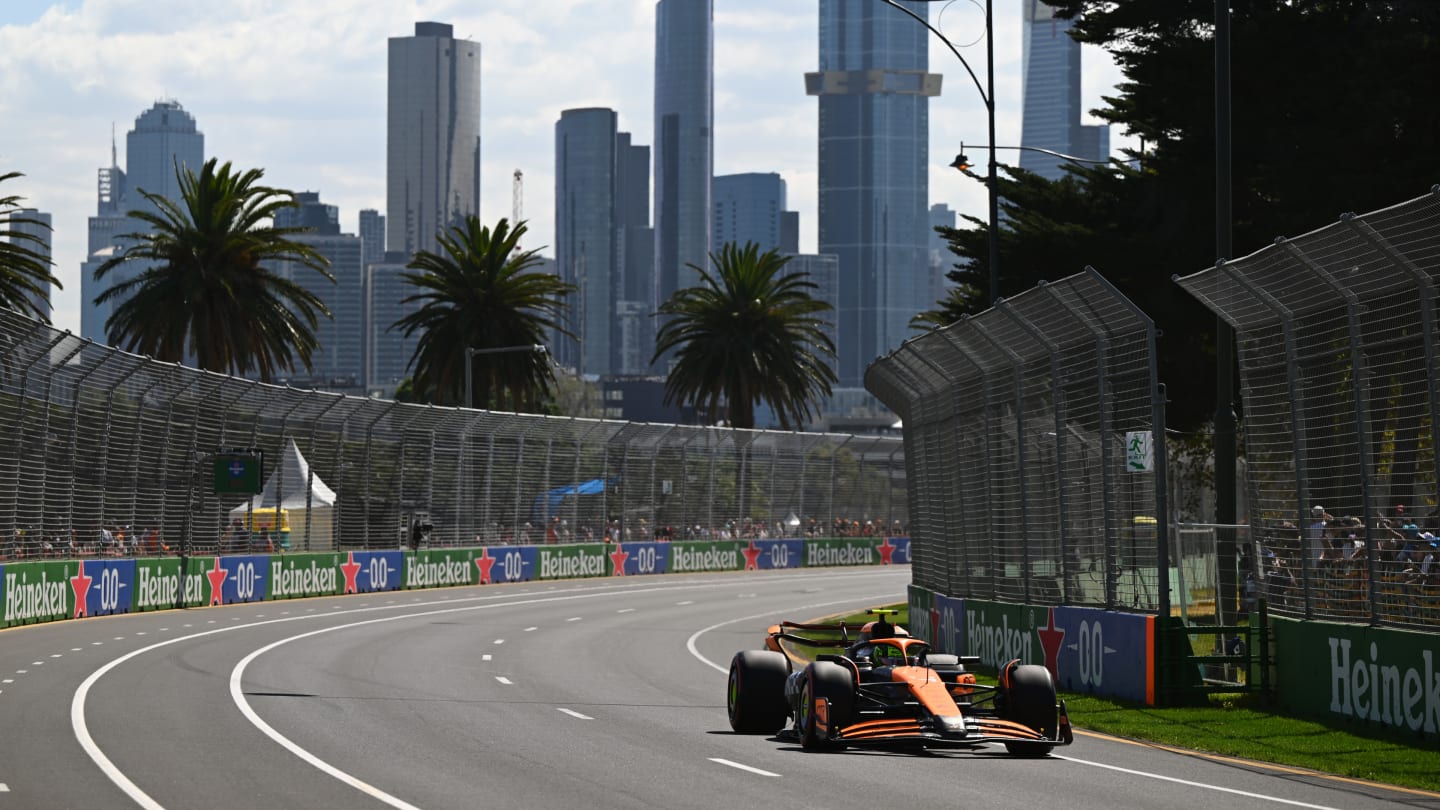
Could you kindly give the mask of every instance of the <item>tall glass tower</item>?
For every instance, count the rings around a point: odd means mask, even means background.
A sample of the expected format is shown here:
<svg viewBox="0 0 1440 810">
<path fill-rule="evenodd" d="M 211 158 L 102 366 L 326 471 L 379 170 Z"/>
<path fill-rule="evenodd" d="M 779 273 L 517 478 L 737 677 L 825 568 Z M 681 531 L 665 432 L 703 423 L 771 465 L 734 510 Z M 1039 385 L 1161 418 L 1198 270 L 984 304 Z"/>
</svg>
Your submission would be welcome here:
<svg viewBox="0 0 1440 810">
<path fill-rule="evenodd" d="M 875 0 L 820 0 L 819 71 L 805 74 L 807 93 L 819 97 L 819 253 L 839 257 L 836 322 L 838 339 L 836 369 L 840 387 L 861 387 L 867 364 L 912 336 L 908 321 L 930 306 L 928 207 L 928 100 L 940 94 L 941 76 L 928 72 L 928 31 L 908 16 Z M 904 2 L 905 6 L 922 18 L 927 15 L 927 2 Z"/>
<path fill-rule="evenodd" d="M 706 266 L 710 249 L 711 185 L 713 157 L 713 0 L 659 0 L 656 6 L 655 86 L 653 155 L 654 159 L 655 306 L 669 299 L 676 290 L 696 284 L 699 276 L 686 265 Z"/>
<path fill-rule="evenodd" d="M 204 162 L 204 136 L 198 129 L 194 118 L 175 100 L 161 100 L 137 116 L 134 127 L 126 136 L 126 171 L 120 170 L 112 133 L 111 166 L 100 169 L 97 190 L 97 214 L 88 221 L 88 253 L 81 269 L 81 336 L 103 343 L 107 342 L 104 326 L 113 308 L 113 301 L 97 306 L 93 301 L 105 288 L 138 275 L 142 269 L 129 263 L 116 268 L 101 285 L 93 280 L 93 272 L 122 248 L 120 234 L 140 231 L 141 224 L 127 216 L 133 210 L 158 210 L 139 193 L 145 191 L 176 201 L 181 198 L 176 169 L 199 172 Z"/>
<path fill-rule="evenodd" d="M 434 22 L 416 22 L 414 36 L 389 38 L 387 129 L 387 250 L 410 254 L 437 249 L 436 233 L 480 211 L 480 82 L 480 43 L 454 38 L 452 25 Z"/>
<path fill-rule="evenodd" d="M 1024 4 L 1022 81 L 1023 87 L 1022 144 L 1090 160 L 1106 160 L 1110 153 L 1109 126 L 1081 125 L 1081 45 L 1068 35 L 1073 21 L 1056 18 L 1052 7 L 1041 0 L 1022 0 Z M 1021 151 L 1019 164 L 1021 168 L 1051 180 L 1058 180 L 1067 175 L 1063 167 L 1070 163 L 1038 152 Z"/>
<path fill-rule="evenodd" d="M 745 173 L 714 177 L 713 194 L 713 244 L 716 251 L 729 242 L 743 248 L 748 242 L 754 242 L 761 252 L 774 249 L 790 253 L 798 253 L 798 245 L 787 244 L 786 213 L 786 183 L 778 173 Z"/>
<path fill-rule="evenodd" d="M 561 278 L 575 287 L 565 314 L 565 326 L 575 338 L 565 338 L 554 346 L 557 362 L 576 368 L 579 373 L 608 373 L 612 367 L 611 350 L 616 317 L 614 309 L 622 279 L 616 267 L 617 163 L 617 116 L 614 110 L 603 108 L 565 109 L 556 125 L 555 249 L 557 266 Z"/>
</svg>

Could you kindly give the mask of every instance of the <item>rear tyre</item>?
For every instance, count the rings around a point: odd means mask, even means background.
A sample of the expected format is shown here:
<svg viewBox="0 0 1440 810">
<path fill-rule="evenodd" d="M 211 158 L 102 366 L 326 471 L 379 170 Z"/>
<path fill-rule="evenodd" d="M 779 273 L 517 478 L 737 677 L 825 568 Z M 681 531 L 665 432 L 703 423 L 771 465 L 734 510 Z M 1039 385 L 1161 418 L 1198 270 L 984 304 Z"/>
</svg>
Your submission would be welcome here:
<svg viewBox="0 0 1440 810">
<path fill-rule="evenodd" d="M 1036 665 L 1018 665 L 1010 672 L 1008 693 L 1005 702 L 1006 710 L 1004 719 L 1024 725 L 1049 738 L 1055 738 L 1058 733 L 1058 716 L 1056 690 L 1049 672 L 1045 667 Z M 1008 752 L 1014 755 L 1028 757 L 1040 757 L 1049 754 L 1054 748 L 1054 743 L 1022 741 L 1005 743 Z"/>
<path fill-rule="evenodd" d="M 831 729 L 842 728 L 852 723 L 856 691 L 854 676 L 848 668 L 831 662 L 817 661 L 807 668 L 802 687 L 800 713 L 800 724 L 802 747 L 808 750 L 843 747 L 843 745 L 829 741 L 819 728 L 815 718 L 814 705 L 817 699 L 829 700 L 828 724 Z"/>
<path fill-rule="evenodd" d="M 750 650 L 737 653 L 732 659 L 729 672 L 727 694 L 727 710 L 732 731 L 743 733 L 773 733 L 783 728 L 789 713 L 784 692 L 786 679 L 789 673 L 788 661 L 783 654 L 771 651 Z"/>
</svg>

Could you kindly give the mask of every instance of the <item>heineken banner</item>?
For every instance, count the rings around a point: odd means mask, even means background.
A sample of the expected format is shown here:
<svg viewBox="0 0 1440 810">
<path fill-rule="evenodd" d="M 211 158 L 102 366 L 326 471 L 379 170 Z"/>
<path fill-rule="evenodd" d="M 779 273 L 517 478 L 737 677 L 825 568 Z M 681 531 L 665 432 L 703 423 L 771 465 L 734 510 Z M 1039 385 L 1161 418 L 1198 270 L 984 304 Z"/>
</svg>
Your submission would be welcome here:
<svg viewBox="0 0 1440 810">
<path fill-rule="evenodd" d="M 537 566 L 539 570 L 537 578 L 543 580 L 607 576 L 610 572 L 609 567 L 612 563 L 607 552 L 608 545 L 599 543 L 583 544 L 559 545 L 537 547 Z"/>
<path fill-rule="evenodd" d="M 179 588 L 184 587 L 183 605 L 187 607 L 202 605 L 207 603 L 202 594 L 202 584 L 206 582 L 201 563 L 203 559 L 189 558 L 189 573 L 182 579 L 179 558 L 141 558 L 133 561 L 135 568 L 135 581 L 133 609 L 142 611 L 175 608 Z"/>
<path fill-rule="evenodd" d="M 672 542 L 668 573 L 684 573 L 722 571 L 735 571 L 744 569 L 745 556 L 740 552 L 743 544 L 739 541 L 723 540 L 724 541 Z"/>
<path fill-rule="evenodd" d="M 873 565 L 909 563 L 909 538 L 873 537 L 847 537 L 810 540 L 806 542 L 806 554 L 804 566 L 811 567 L 854 565 Z"/>
<path fill-rule="evenodd" d="M 625 576 L 659 574 L 667 573 L 669 569 L 671 542 L 626 542 L 614 547 L 608 554 L 610 560 L 609 573 L 614 576 Z"/>
<path fill-rule="evenodd" d="M 77 563 L 73 561 L 68 563 L 48 562 L 7 563 L 3 568 L 3 597 L 4 603 L 3 626 L 8 626 L 71 618 L 75 615 L 73 586 L 69 579 L 74 575 Z"/>
<path fill-rule="evenodd" d="M 494 546 L 480 549 L 480 553 L 474 558 L 479 584 L 530 581 L 536 577 L 538 558 L 536 547 L 530 546 Z"/>
<path fill-rule="evenodd" d="M 479 584 L 479 570 L 475 563 L 477 549 L 465 548 L 447 548 L 443 549 L 426 549 L 404 552 L 404 588 L 410 589 Z"/>
<path fill-rule="evenodd" d="M 1293 712 L 1330 721 L 1359 721 L 1367 726 L 1411 739 L 1418 733 L 1432 739 L 1440 732 L 1440 634 L 1315 621 L 1307 622 L 1271 617 L 1277 663 L 1276 696 L 1283 707 Z"/>
</svg>

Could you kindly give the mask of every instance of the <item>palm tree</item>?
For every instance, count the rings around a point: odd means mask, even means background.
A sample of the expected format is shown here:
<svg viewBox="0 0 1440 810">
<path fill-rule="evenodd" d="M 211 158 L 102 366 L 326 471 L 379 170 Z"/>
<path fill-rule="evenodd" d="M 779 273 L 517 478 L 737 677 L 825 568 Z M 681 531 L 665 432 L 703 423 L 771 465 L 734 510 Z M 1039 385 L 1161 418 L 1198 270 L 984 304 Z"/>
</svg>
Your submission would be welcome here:
<svg viewBox="0 0 1440 810">
<path fill-rule="evenodd" d="M 197 175 L 184 166 L 175 168 L 182 195 L 178 202 L 140 189 L 156 211 L 136 210 L 128 213 L 151 230 L 121 235 L 132 245 L 99 267 L 93 277 L 99 282 L 120 266 L 139 264 L 138 274 L 119 280 L 94 299 L 96 304 L 115 302 L 105 328 L 111 344 L 167 362 L 181 362 L 190 352 L 200 368 L 243 376 L 255 371 L 263 382 L 300 365 L 310 370 L 318 316 L 331 316 L 321 299 L 303 286 L 265 266 L 288 261 L 309 268 L 333 282 L 326 259 L 309 246 L 289 238 L 305 229 L 273 225 L 276 212 L 296 205 L 291 191 L 258 185 L 264 171 L 255 168 L 242 173 L 211 158 Z"/>
<path fill-rule="evenodd" d="M 533 411 L 550 397 L 554 376 L 547 356 L 543 352 L 523 351 L 476 354 L 467 358 L 467 349 L 504 349 L 542 345 L 550 331 L 569 336 L 559 324 L 563 297 L 574 288 L 551 273 L 534 270 L 541 263 L 537 250 L 519 251 L 518 244 L 528 229 L 524 220 L 512 225 L 502 217 L 491 231 L 472 215 L 438 235 L 440 253 L 421 251 L 409 264 L 404 279 L 421 290 L 403 300 L 404 304 L 419 303 L 419 308 L 390 327 L 402 329 L 405 335 L 421 334 L 410 363 L 416 392 L 434 402 L 462 402 L 467 359 L 472 365 L 474 400 L 466 406 Z"/>
<path fill-rule="evenodd" d="M 775 410 L 783 429 L 799 428 L 819 407 L 819 400 L 829 395 L 837 379 L 830 364 L 836 352 L 824 329 L 830 324 L 819 316 L 833 307 L 809 294 L 816 288 L 805 273 L 783 273 L 788 258 L 773 249 L 762 254 L 753 242 L 741 248 L 731 242 L 710 257 L 714 274 L 691 264 L 701 277 L 701 285 L 679 290 L 659 308 L 659 315 L 668 317 L 659 330 L 653 362 L 674 350 L 676 359 L 666 381 L 665 403 L 693 403 L 715 417 L 723 412 L 733 428 L 754 428 L 754 406 L 765 401 Z"/>
<path fill-rule="evenodd" d="M 21 196 L 0 196 L 0 307 L 9 308 L 33 318 L 48 321 L 46 313 L 36 305 L 38 301 L 49 300 L 49 284 L 59 289 L 62 285 L 49 269 L 52 262 L 43 254 L 31 248 L 27 243 L 43 246 L 44 240 L 31 232 L 15 229 L 21 225 L 49 228 L 45 223 L 19 214 Z M 0 182 L 23 176 L 20 172 L 0 173 Z"/>
</svg>

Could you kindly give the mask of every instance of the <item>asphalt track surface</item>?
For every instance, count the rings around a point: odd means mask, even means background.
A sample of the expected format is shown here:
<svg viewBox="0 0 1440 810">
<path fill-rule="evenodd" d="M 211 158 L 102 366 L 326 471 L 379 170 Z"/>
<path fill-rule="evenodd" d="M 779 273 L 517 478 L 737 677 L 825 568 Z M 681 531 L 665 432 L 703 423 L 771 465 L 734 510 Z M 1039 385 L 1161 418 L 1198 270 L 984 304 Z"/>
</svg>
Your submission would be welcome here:
<svg viewBox="0 0 1440 810">
<path fill-rule="evenodd" d="M 973 752 L 854 751 L 816 754 L 764 735 L 733 735 L 725 717 L 725 669 L 735 650 L 758 647 L 766 626 L 781 618 L 801 620 L 904 598 L 908 568 L 760 572 L 500 585 L 263 603 L 90 619 L 0 631 L 0 810 L 40 808 L 530 808 L 989 807 L 1144 808 L 1307 808 L 1440 807 L 1440 797 L 1248 764 L 1209 759 L 1086 734 L 1045 760 L 1012 759 L 999 747 Z"/>
</svg>

